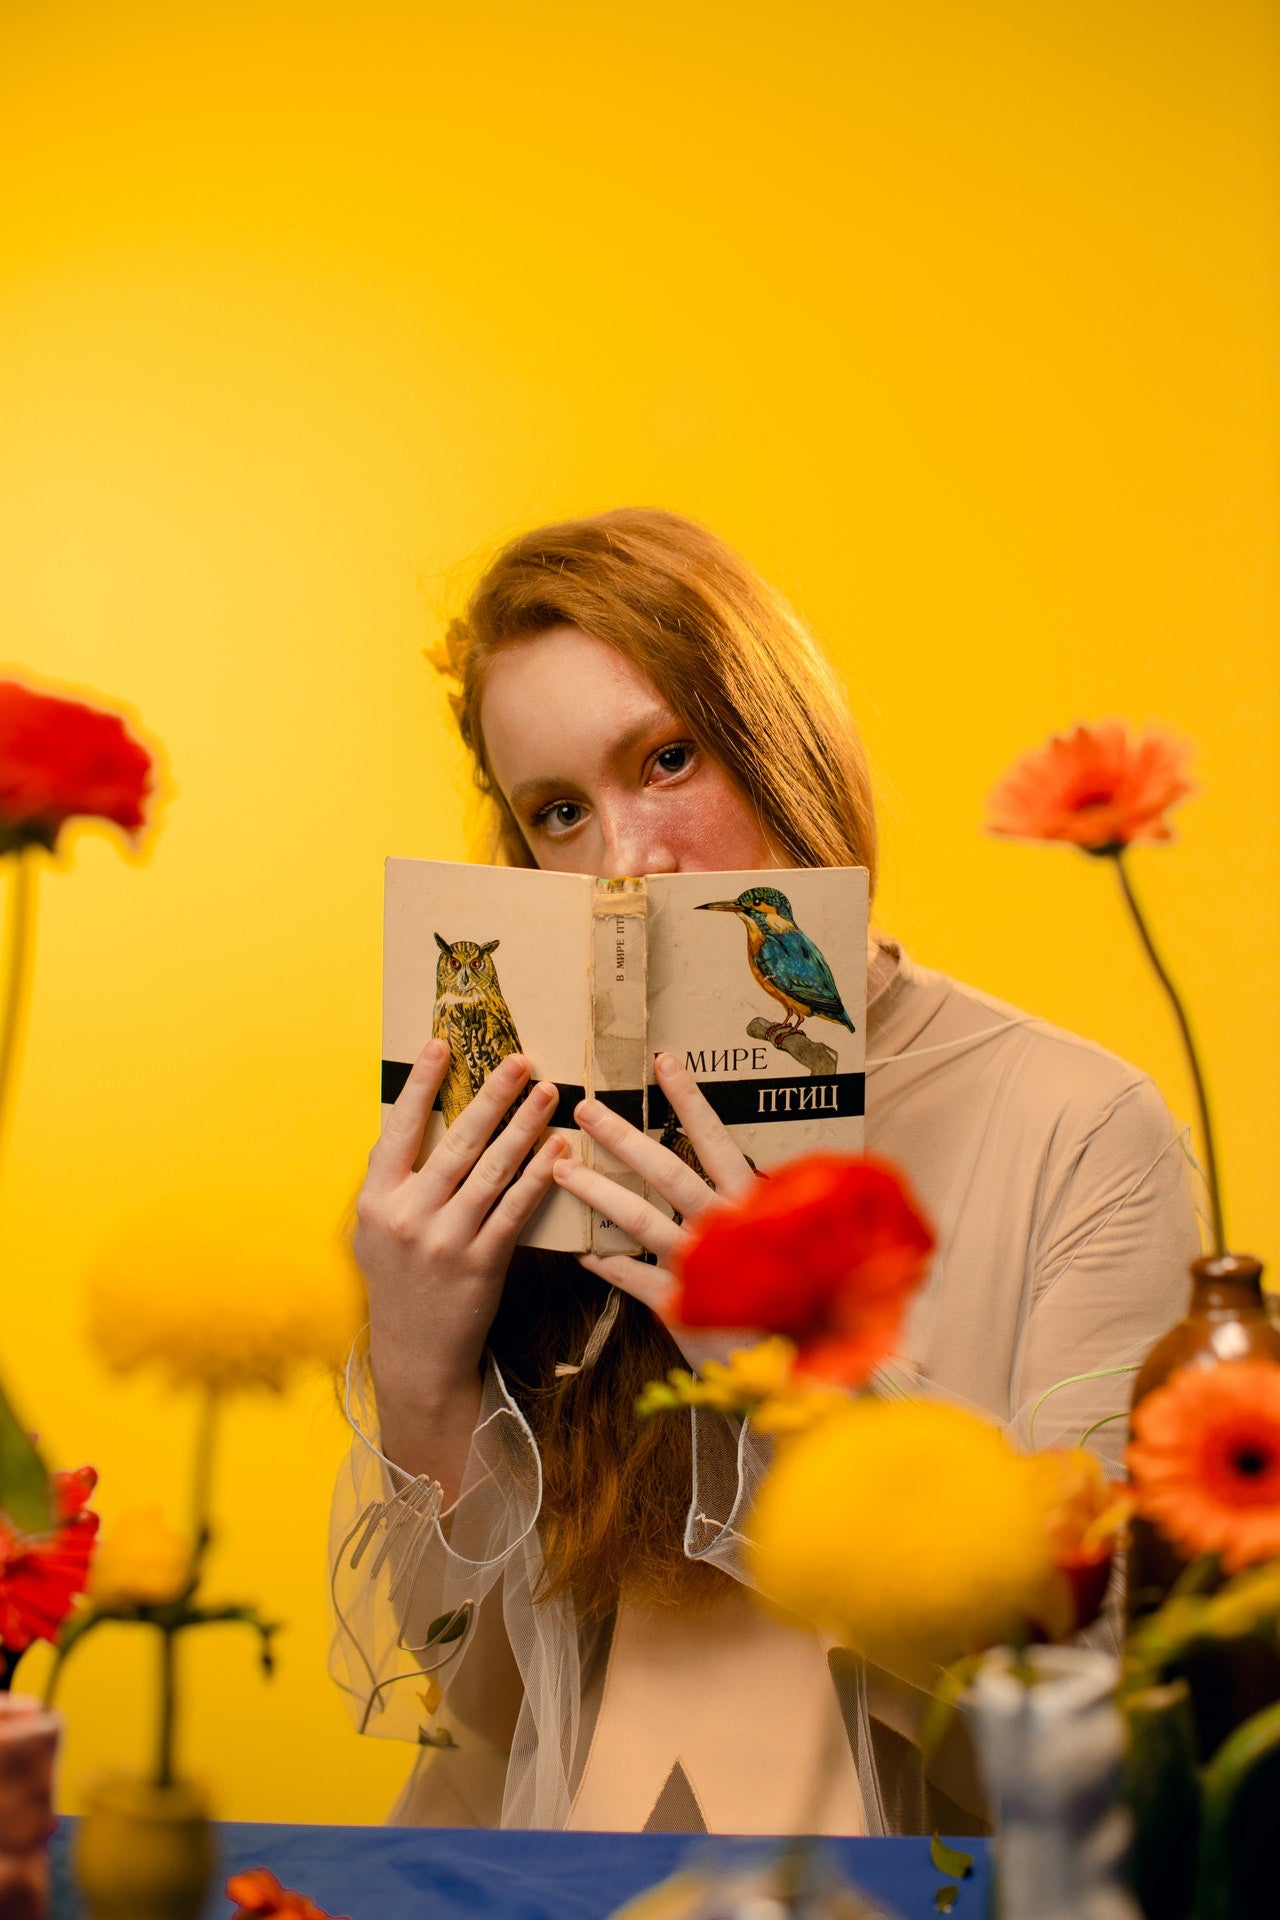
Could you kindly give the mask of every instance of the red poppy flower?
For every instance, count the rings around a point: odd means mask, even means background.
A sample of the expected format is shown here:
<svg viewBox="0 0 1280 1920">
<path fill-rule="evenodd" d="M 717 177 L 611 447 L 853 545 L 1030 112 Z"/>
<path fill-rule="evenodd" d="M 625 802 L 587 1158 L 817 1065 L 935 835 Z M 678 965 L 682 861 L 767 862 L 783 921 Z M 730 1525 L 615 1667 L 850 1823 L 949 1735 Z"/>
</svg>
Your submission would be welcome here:
<svg viewBox="0 0 1280 1920">
<path fill-rule="evenodd" d="M 237 1910 L 230 1920 L 261 1920 L 268 1915 L 279 1920 L 331 1920 L 329 1916 L 305 1896 L 283 1887 L 274 1874 L 264 1868 L 253 1868 L 231 1876 L 225 1884 L 225 1897 L 237 1903 Z M 336 1916 L 332 1920 L 345 1920 L 345 1916 Z"/>
<path fill-rule="evenodd" d="M 1118 722 L 1093 727 L 1079 726 L 1071 736 L 1054 736 L 1045 746 L 1022 757 L 1004 777 L 990 796 L 988 827 L 995 833 L 1033 839 L 1068 842 L 1094 853 L 1118 851 L 1137 839 L 1168 840 L 1172 833 L 1165 816 L 1168 809 L 1195 789 L 1185 774 L 1190 745 L 1155 727 L 1139 738 Z"/>
<path fill-rule="evenodd" d="M 71 699 L 42 693 L 14 681 L 0 681 L 0 852 L 35 843 L 52 850 L 67 819 L 80 816 L 101 818 L 134 833 L 144 824 L 143 803 L 150 789 L 152 758 L 119 716 Z"/>
<path fill-rule="evenodd" d="M 780 1166 L 733 1202 L 713 1208 L 695 1222 L 679 1264 L 678 1285 L 670 1306 L 673 1319 L 688 1327 L 721 1326 L 784 1334 L 797 1345 L 799 1371 L 859 1385 L 896 1344 L 910 1296 L 924 1275 L 935 1244 L 933 1233 L 899 1173 L 890 1163 L 868 1156 L 813 1154 Z"/>
<path fill-rule="evenodd" d="M 46 1535 L 21 1534 L 0 1513 L 0 1647 L 15 1654 L 25 1651 L 35 1639 L 54 1640 L 77 1595 L 86 1588 L 99 1517 L 85 1509 L 98 1477 L 92 1467 L 53 1474 L 54 1525 Z"/>
<path fill-rule="evenodd" d="M 1280 1365 L 1270 1360 L 1243 1360 L 1204 1368 L 1188 1366 L 1177 1370 L 1133 1411 L 1133 1440 L 1126 1453 L 1138 1507 L 1183 1551 L 1192 1555 L 1218 1553 L 1228 1574 L 1280 1555 Z"/>
</svg>

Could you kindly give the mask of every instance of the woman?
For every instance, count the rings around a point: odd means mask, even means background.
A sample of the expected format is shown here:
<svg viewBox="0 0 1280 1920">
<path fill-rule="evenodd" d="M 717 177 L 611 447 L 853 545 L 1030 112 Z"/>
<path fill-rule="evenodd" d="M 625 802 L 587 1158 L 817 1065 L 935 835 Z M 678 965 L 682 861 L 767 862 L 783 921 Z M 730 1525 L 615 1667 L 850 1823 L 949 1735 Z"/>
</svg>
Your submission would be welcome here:
<svg viewBox="0 0 1280 1920">
<path fill-rule="evenodd" d="M 900 1689 L 753 1608 L 742 1590 L 737 1528 L 765 1455 L 718 1420 L 636 1422 L 639 1386 L 689 1357 L 653 1313 L 686 1229 L 540 1139 L 555 1096 L 536 1086 L 501 1133 L 493 1130 L 530 1073 L 522 1057 L 506 1061 L 416 1172 L 423 1127 L 448 1063 L 442 1045 L 427 1044 L 371 1155 L 355 1243 L 371 1302 L 367 1362 L 351 1375 L 356 1442 L 335 1505 L 336 1673 L 363 1727 L 432 1745 L 401 1800 L 399 1818 L 454 1824 L 856 1831 L 958 1829 L 964 1816 L 926 1792 L 910 1748 L 913 1705 Z M 507 863 L 605 875 L 841 864 L 876 866 L 867 764 L 829 668 L 795 615 L 721 540 L 672 513 L 620 510 L 522 535 L 492 562 L 446 644 L 457 715 Z M 1040 1405 L 1036 1442 L 1071 1441 L 1124 1401 L 1113 1371 L 1134 1362 L 1179 1315 L 1197 1235 L 1178 1132 L 1148 1079 L 1100 1049 L 914 964 L 880 934 L 869 950 L 867 1146 L 901 1163 L 938 1227 L 939 1252 L 904 1337 L 899 1374 L 971 1403 L 1024 1436 Z M 554 1181 L 612 1215 L 648 1249 L 648 1258 L 530 1255 L 514 1242 Z M 655 1141 L 588 1104 L 580 1126 L 637 1170 L 688 1222 L 715 1195 Z M 754 1175 L 681 1064 L 665 1055 L 655 1071 L 719 1195 L 739 1190 Z M 1115 1452 L 1123 1440 L 1119 1422 L 1098 1435 Z"/>
</svg>

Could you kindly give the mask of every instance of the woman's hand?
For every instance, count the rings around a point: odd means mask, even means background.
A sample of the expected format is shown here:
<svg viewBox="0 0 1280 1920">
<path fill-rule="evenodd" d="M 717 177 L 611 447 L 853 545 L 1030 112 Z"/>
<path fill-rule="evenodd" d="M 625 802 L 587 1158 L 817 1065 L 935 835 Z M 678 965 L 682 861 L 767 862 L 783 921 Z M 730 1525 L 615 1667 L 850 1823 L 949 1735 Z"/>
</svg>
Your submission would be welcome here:
<svg viewBox="0 0 1280 1920">
<path fill-rule="evenodd" d="M 503 1060 L 415 1172 L 427 1120 L 449 1064 L 448 1044 L 435 1038 L 423 1048 L 399 1097 L 386 1114 L 358 1202 L 354 1253 L 369 1286 L 370 1358 L 380 1405 L 386 1396 L 426 1407 L 445 1403 L 465 1385 L 473 1390 L 517 1236 L 552 1184 L 552 1169 L 565 1147 L 553 1134 L 514 1178 L 556 1108 L 556 1088 L 546 1081 L 534 1087 L 495 1139 L 495 1128 L 530 1077 L 529 1062 L 518 1054 Z"/>
<path fill-rule="evenodd" d="M 582 1131 L 635 1171 L 687 1221 L 746 1188 L 756 1175 L 687 1069 L 669 1052 L 655 1062 L 656 1077 L 709 1179 L 710 1186 L 673 1153 L 596 1101 L 583 1101 L 574 1112 Z M 656 1259 L 657 1265 L 627 1255 L 579 1255 L 581 1265 L 650 1306 L 659 1309 L 673 1286 L 675 1257 L 688 1234 L 661 1210 L 606 1175 L 567 1157 L 553 1165 L 553 1179 L 643 1245 Z"/>
</svg>

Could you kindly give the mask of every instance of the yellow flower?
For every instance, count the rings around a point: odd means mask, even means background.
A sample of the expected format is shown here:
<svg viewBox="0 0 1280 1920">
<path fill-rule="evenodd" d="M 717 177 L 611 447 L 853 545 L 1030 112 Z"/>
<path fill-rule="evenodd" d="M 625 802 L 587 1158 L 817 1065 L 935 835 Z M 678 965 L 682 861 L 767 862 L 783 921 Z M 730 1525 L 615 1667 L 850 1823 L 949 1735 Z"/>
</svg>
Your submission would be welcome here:
<svg viewBox="0 0 1280 1920">
<path fill-rule="evenodd" d="M 176 1597 L 187 1586 L 193 1546 L 167 1522 L 158 1507 L 128 1509 L 102 1534 L 95 1554 L 88 1591 L 91 1601 L 103 1606 L 131 1606 L 163 1603 Z"/>
<path fill-rule="evenodd" d="M 281 1390 L 293 1372 L 305 1364 L 337 1365 L 345 1355 L 360 1321 L 360 1294 L 352 1265 L 338 1243 L 290 1220 L 273 1206 L 229 1196 L 159 1206 L 128 1224 L 103 1255 L 89 1285 L 89 1332 L 102 1357 L 112 1369 L 123 1373 L 151 1363 L 163 1368 L 174 1386 L 197 1385 L 220 1391 L 259 1387 Z"/>
<path fill-rule="evenodd" d="M 802 1431 L 837 1406 L 847 1404 L 848 1394 L 840 1388 L 795 1379 L 796 1347 L 783 1336 L 769 1336 L 750 1347 L 733 1350 L 726 1362 L 707 1360 L 698 1376 L 680 1368 L 671 1370 L 664 1381 L 647 1382 L 636 1407 L 642 1417 L 683 1407 L 698 1407 L 727 1414 L 751 1416 L 758 1431 L 777 1434 Z"/>
<path fill-rule="evenodd" d="M 726 1363 L 707 1359 L 702 1368 L 702 1379 L 709 1392 L 723 1400 L 723 1410 L 735 1410 L 738 1404 L 749 1406 L 766 1400 L 790 1386 L 796 1353 L 795 1345 L 785 1337 L 775 1335 L 763 1339 L 752 1346 L 733 1350 Z"/>
<path fill-rule="evenodd" d="M 876 1664 L 928 1685 L 932 1669 L 1022 1632 L 1052 1566 L 1047 1523 L 1050 1496 L 1044 1482 L 992 1427 L 955 1407 L 931 1402 L 886 1403 L 867 1398 L 849 1402 L 783 1448 L 766 1479 L 749 1522 L 752 1571 L 763 1593 L 779 1609 L 802 1616 Z"/>
</svg>

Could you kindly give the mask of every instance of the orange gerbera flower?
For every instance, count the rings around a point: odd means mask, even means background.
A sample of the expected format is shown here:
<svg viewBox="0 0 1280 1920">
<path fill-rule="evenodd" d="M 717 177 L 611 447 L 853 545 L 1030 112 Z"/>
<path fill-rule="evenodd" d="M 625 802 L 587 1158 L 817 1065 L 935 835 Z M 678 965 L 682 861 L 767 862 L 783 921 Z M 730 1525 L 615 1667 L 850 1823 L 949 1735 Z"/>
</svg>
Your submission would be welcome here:
<svg viewBox="0 0 1280 1920">
<path fill-rule="evenodd" d="M 1228 1574 L 1280 1555 L 1280 1364 L 1266 1360 L 1246 1360 L 1209 1367 L 1180 1367 L 1134 1410 L 1134 1439 L 1126 1452 L 1138 1508 L 1187 1554 L 1218 1553 Z"/>
<path fill-rule="evenodd" d="M 1168 840 L 1172 833 L 1165 817 L 1168 809 L 1195 789 L 1185 774 L 1191 745 L 1155 727 L 1139 738 L 1118 722 L 1092 727 L 1081 725 L 1069 736 L 1053 736 L 1045 746 L 1022 757 L 999 783 L 990 797 L 988 827 L 996 833 L 1032 839 L 1067 842 L 1093 853 L 1114 853 L 1138 839 Z"/>
<path fill-rule="evenodd" d="M 328 1915 L 305 1896 L 283 1887 L 275 1875 L 265 1868 L 252 1868 L 231 1876 L 225 1884 L 225 1896 L 237 1905 L 231 1920 L 290 1920 L 342 1920 Z"/>
</svg>

